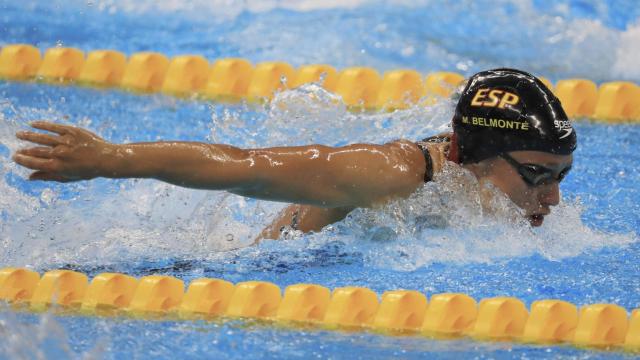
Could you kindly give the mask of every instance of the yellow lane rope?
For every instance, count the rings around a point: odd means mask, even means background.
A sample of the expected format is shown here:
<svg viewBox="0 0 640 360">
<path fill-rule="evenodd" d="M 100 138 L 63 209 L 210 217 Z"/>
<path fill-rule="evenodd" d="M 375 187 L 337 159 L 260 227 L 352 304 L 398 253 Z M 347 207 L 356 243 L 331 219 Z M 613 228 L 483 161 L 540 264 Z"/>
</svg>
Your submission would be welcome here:
<svg viewBox="0 0 640 360">
<path fill-rule="evenodd" d="M 634 351 L 640 351 L 640 311 L 636 308 L 628 318 L 627 310 L 615 304 L 595 304 L 579 307 L 563 300 L 549 299 L 534 301 L 529 311 L 521 300 L 513 297 L 496 297 L 483 299 L 478 303 L 470 296 L 460 293 L 433 294 L 429 300 L 421 292 L 410 290 L 394 290 L 383 293 L 380 299 L 376 293 L 365 287 L 340 287 L 332 290 L 316 284 L 297 284 L 288 286 L 283 294 L 277 284 L 261 281 L 248 281 L 235 284 L 221 279 L 202 278 L 191 281 L 185 293 L 183 281 L 175 277 L 159 275 L 145 276 L 139 279 L 119 273 L 103 273 L 95 276 L 90 282 L 85 274 L 69 270 L 53 270 L 42 274 L 23 268 L 0 268 L 0 300 L 8 303 L 12 308 L 43 312 L 54 305 L 69 313 L 122 315 L 126 316 L 179 319 L 248 318 L 259 319 L 287 325 L 301 324 L 330 329 L 366 330 L 389 334 L 421 334 L 430 338 L 446 338 L 467 337 L 480 341 L 508 341 L 546 345 L 566 343 L 579 347 Z"/>
<path fill-rule="evenodd" d="M 21 81 L 34 79 L 51 83 L 72 84 L 101 87 L 117 87 L 138 92 L 158 92 L 183 97 L 195 96 L 216 101 L 268 101 L 279 91 L 313 82 L 321 83 L 324 88 L 341 96 L 346 105 L 352 109 L 385 110 L 403 109 L 418 104 L 432 104 L 440 98 L 448 96 L 465 79 L 462 75 L 452 72 L 433 72 L 425 76 L 414 70 L 401 69 L 389 71 L 381 75 L 375 69 L 367 67 L 354 67 L 338 70 L 327 64 L 304 65 L 296 68 L 282 61 L 253 64 L 242 58 L 222 58 L 211 63 L 201 55 L 181 55 L 171 58 L 156 52 L 141 52 L 132 54 L 128 57 L 121 52 L 112 50 L 96 50 L 86 54 L 77 48 L 59 47 L 46 49 L 43 57 L 38 48 L 25 44 L 5 45 L 0 52 L 0 78 Z M 553 84 L 547 79 L 539 77 L 559 97 L 568 116 L 572 118 L 592 118 L 613 123 L 640 120 L 640 86 L 632 82 L 617 81 L 598 84 L 586 79 L 565 79 Z"/>
</svg>

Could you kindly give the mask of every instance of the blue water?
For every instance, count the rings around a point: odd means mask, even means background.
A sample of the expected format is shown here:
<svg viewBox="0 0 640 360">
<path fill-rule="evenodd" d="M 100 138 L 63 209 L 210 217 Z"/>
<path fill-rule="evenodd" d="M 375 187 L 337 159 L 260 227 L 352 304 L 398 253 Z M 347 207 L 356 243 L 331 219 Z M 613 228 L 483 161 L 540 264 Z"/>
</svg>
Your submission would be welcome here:
<svg viewBox="0 0 640 360">
<path fill-rule="evenodd" d="M 284 205 L 211 192 L 183 189 L 149 180 L 99 180 L 65 185 L 24 181 L 27 172 L 9 161 L 11 152 L 20 147 L 12 134 L 36 118 L 85 126 L 113 143 L 164 139 L 221 142 L 247 147 L 317 143 L 337 145 L 361 141 L 382 142 L 398 138 L 418 139 L 447 129 L 453 103 L 386 114 L 352 114 L 331 101 L 333 96 L 312 87 L 280 94 L 272 106 L 219 105 L 154 95 L 142 96 L 111 90 L 0 82 L 0 265 L 28 266 L 40 271 L 70 267 L 92 275 L 110 270 L 134 275 L 167 274 L 189 281 L 198 277 L 220 277 L 231 281 L 266 280 L 284 286 L 311 281 L 331 288 L 348 285 L 366 286 L 379 293 L 401 287 L 426 293 L 465 292 L 477 299 L 500 295 L 515 296 L 527 302 L 555 297 L 581 305 L 607 301 L 632 309 L 639 305 L 640 159 L 638 155 L 640 127 L 630 124 L 609 126 L 576 118 L 579 144 L 572 173 L 561 185 L 564 201 L 538 230 L 480 215 L 470 202 L 451 194 L 452 184 L 443 179 L 425 187 L 413 198 L 382 209 L 356 212 L 348 219 L 317 234 L 246 247 Z M 239 55 L 253 61 L 286 60 L 295 65 L 323 62 L 339 67 L 369 65 L 381 70 L 409 67 L 425 73 L 439 69 L 467 74 L 492 66 L 516 66 L 553 79 L 583 77 L 601 81 L 624 79 L 640 82 L 635 53 L 640 53 L 639 6 L 635 1 L 537 1 L 399 2 L 354 2 L 349 6 L 318 7 L 318 3 L 254 2 L 235 4 L 214 1 L 157 3 L 150 1 L 66 2 L 0 2 L 0 44 L 26 42 L 44 49 L 59 44 L 90 50 L 109 47 L 129 53 L 150 50 L 171 54 L 200 53 L 211 59 Z M 587 358 L 624 355 L 580 350 L 569 347 L 543 347 L 466 341 L 434 341 L 419 337 L 393 337 L 374 334 L 287 330 L 259 324 L 150 321 L 69 316 L 16 314 L 0 312 L 0 357 L 13 359 L 19 356 L 125 358 L 223 357 L 228 358 L 423 358 Z M 443 214 L 453 220 L 445 229 L 416 228 L 419 213 Z M 446 199 L 449 206 L 439 206 L 434 199 Z"/>
</svg>

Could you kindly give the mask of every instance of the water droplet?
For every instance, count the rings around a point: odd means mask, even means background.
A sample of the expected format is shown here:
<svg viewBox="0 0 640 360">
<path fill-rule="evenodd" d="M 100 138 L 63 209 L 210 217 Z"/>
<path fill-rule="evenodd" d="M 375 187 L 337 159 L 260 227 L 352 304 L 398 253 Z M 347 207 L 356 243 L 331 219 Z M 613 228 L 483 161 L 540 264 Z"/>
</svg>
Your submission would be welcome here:
<svg viewBox="0 0 640 360">
<path fill-rule="evenodd" d="M 287 77 L 283 75 L 282 77 L 281 75 L 280 82 L 283 86 L 285 86 L 287 85 Z"/>
<path fill-rule="evenodd" d="M 412 46 L 406 46 L 408 47 L 404 47 L 401 51 L 401 55 L 406 57 L 411 56 L 415 53 L 415 48 Z"/>
</svg>

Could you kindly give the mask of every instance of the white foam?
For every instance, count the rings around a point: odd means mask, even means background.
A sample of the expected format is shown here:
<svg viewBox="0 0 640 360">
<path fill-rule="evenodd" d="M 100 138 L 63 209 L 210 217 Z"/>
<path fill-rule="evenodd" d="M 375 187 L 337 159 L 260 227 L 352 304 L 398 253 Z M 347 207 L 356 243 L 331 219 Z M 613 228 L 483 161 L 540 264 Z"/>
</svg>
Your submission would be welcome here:
<svg viewBox="0 0 640 360">
<path fill-rule="evenodd" d="M 594 3 L 588 5 L 596 12 L 593 18 L 581 18 L 572 13 L 568 2 L 559 2 L 554 7 L 542 10 L 531 0 L 502 0 L 466 3 L 462 2 L 439 3 L 428 0 L 413 1 L 399 0 L 384 2 L 373 0 L 322 1 L 316 0 L 250 0 L 246 1 L 214 0 L 197 0 L 191 1 L 171 0 L 159 2 L 151 0 L 105 0 L 90 2 L 77 0 L 73 2 L 52 1 L 52 11 L 61 8 L 84 9 L 88 6 L 109 13 L 122 13 L 143 16 L 161 15 L 173 16 L 205 22 L 232 22 L 244 13 L 257 14 L 255 20 L 224 35 L 227 43 L 233 44 L 241 54 L 251 55 L 257 60 L 283 59 L 293 64 L 327 62 L 337 66 L 373 66 L 381 70 L 406 67 L 404 60 L 409 57 L 418 63 L 414 66 L 424 72 L 443 69 L 460 71 L 466 75 L 486 68 L 508 66 L 521 68 L 552 79 L 579 77 L 591 79 L 598 82 L 622 79 L 640 81 L 640 75 L 636 66 L 640 43 L 637 24 L 623 31 L 608 27 L 599 20 L 607 18 L 609 10 L 614 4 Z M 310 27 L 295 21 L 283 23 L 264 21 L 260 16 L 277 9 L 305 12 L 333 9 L 351 9 L 367 7 L 366 16 L 356 22 L 343 20 L 351 33 L 347 36 L 323 27 L 317 20 Z M 393 19 L 371 17 L 369 8 L 374 6 L 405 8 L 407 13 L 422 12 L 427 25 L 424 37 L 399 32 L 404 26 L 398 27 Z M 410 16 L 407 21 L 420 21 L 420 16 Z M 440 29 L 452 28 L 448 33 Z M 443 16 L 430 16 L 433 12 Z"/>
<path fill-rule="evenodd" d="M 634 25 L 627 28 L 620 36 L 619 45 L 616 51 L 616 59 L 611 71 L 614 78 L 623 79 L 636 80 L 640 79 L 640 67 L 637 65 L 640 64 L 640 21 Z"/>
<path fill-rule="evenodd" d="M 39 315 L 35 324 L 19 318 L 25 314 L 19 314 L 0 308 L 0 329 L 3 339 L 0 343 L 0 352 L 6 359 L 58 359 L 62 357 L 68 359 L 98 359 L 104 356 L 105 345 L 111 332 L 108 322 L 100 319 L 94 319 L 93 324 L 98 330 L 96 343 L 92 348 L 82 352 L 74 351 L 69 337 L 62 324 L 55 318 L 50 311 Z"/>
<path fill-rule="evenodd" d="M 258 13 L 270 11 L 276 9 L 285 9 L 297 11 L 308 11 L 337 8 L 353 8 L 369 1 L 367 0 L 304 0 L 300 1 L 292 0 L 248 0 L 244 1 L 222 0 L 193 0 L 189 1 L 177 0 L 165 0 L 161 2 L 150 0 L 99 0 L 95 1 L 77 1 L 79 7 L 87 6 L 94 7 L 99 10 L 111 13 L 120 12 L 139 14 L 145 14 L 157 12 L 168 14 L 179 13 L 197 18 L 206 18 L 220 20 L 231 19 L 246 11 Z"/>
</svg>

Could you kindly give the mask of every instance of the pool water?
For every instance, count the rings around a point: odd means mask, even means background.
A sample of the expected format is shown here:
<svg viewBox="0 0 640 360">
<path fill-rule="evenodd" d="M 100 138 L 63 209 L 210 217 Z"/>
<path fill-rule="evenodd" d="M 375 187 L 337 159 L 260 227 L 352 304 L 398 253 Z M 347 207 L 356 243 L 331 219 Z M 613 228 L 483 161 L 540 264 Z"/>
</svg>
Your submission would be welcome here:
<svg viewBox="0 0 640 360">
<path fill-rule="evenodd" d="M 496 216 L 484 216 L 476 204 L 478 189 L 470 175 L 453 168 L 406 200 L 391 203 L 381 209 L 356 210 L 346 219 L 317 233 L 248 246 L 285 204 L 248 199 L 220 192 L 184 189 L 150 180 L 99 180 L 68 184 L 27 182 L 28 171 L 11 163 L 10 154 L 22 145 L 12 135 L 36 118 L 83 126 L 114 142 L 153 141 L 163 139 L 213 142 L 248 147 L 318 143 L 337 146 L 357 142 L 384 142 L 399 138 L 416 140 L 447 130 L 454 104 L 448 100 L 428 108 L 417 107 L 392 113 L 350 113 L 333 95 L 313 85 L 278 94 L 270 105 L 219 104 L 155 95 L 138 95 L 111 90 L 0 81 L 0 266 L 26 266 L 41 271 L 57 268 L 75 269 L 93 275 L 108 271 L 133 275 L 166 274 L 188 281 L 200 277 L 217 277 L 232 281 L 261 280 L 274 282 L 282 288 L 298 282 L 317 283 L 330 288 L 349 285 L 366 286 L 379 293 L 399 288 L 423 291 L 427 296 L 442 292 L 464 292 L 477 299 L 502 295 L 519 297 L 528 305 L 536 299 L 558 298 L 582 305 L 607 301 L 632 309 L 639 306 L 640 206 L 640 126 L 629 124 L 608 125 L 583 119 L 574 119 L 579 143 L 572 172 L 561 186 L 563 201 L 537 230 L 506 219 L 519 211 L 498 195 Z M 350 2 L 226 1 L 165 2 L 113 0 L 109 1 L 0 2 L 0 45 L 23 42 L 46 48 L 58 45 L 77 47 L 85 51 L 107 48 L 125 52 L 156 51 L 169 55 L 201 54 L 210 59 L 237 56 L 253 61 L 284 60 L 294 65 L 326 62 L 336 67 L 371 66 L 381 71 L 408 67 L 424 73 L 443 70 L 469 75 L 487 67 L 516 66 L 553 80 L 582 76 L 599 82 L 624 79 L 640 83 L 640 6 L 634 1 L 464 1 L 453 4 L 437 1 Z M 576 358 L 621 357 L 625 354 L 587 351 L 565 346 L 547 347 L 505 343 L 480 343 L 467 340 L 435 341 L 420 337 L 289 329 L 244 322 L 179 322 L 25 314 L 0 311 L 0 358 L 176 358 L 400 358 Z M 444 226 L 424 226 L 425 218 L 436 219 Z"/>
</svg>

